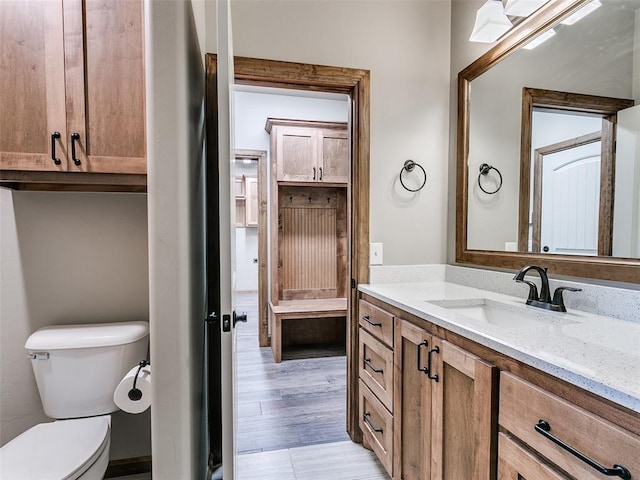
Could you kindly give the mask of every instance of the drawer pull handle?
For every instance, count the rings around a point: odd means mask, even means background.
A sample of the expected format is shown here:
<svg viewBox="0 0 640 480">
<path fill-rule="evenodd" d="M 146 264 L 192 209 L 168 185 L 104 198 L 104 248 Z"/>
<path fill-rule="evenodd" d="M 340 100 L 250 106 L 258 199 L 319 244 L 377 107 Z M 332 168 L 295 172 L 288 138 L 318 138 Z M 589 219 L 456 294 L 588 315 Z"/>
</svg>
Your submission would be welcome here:
<svg viewBox="0 0 640 480">
<path fill-rule="evenodd" d="M 370 416 L 370 412 L 366 412 L 363 416 L 363 420 L 374 432 L 379 433 L 383 433 L 383 429 L 381 428 L 377 428 L 371 423 Z"/>
<path fill-rule="evenodd" d="M 429 367 L 421 367 L 422 363 L 421 354 L 422 348 L 420 347 L 428 347 L 428 342 L 429 341 L 425 340 L 423 341 L 417 345 L 417 370 L 429 376 Z"/>
<path fill-rule="evenodd" d="M 540 419 L 534 427 L 536 431 L 554 443 L 589 465 L 601 473 L 606 476 L 616 476 L 621 478 L 624 480 L 631 480 L 632 477 L 629 471 L 623 466 L 615 464 L 614 463 L 613 468 L 607 468 L 603 466 L 550 433 L 551 429 L 550 425 L 546 420 Z"/>
<path fill-rule="evenodd" d="M 382 328 L 382 323 L 374 322 L 371 321 L 369 315 L 367 315 L 362 317 L 362 319 L 366 322 L 375 327 L 379 327 Z"/>
<path fill-rule="evenodd" d="M 323 177 L 323 171 L 322 167 L 319 167 L 319 180 L 322 181 Z"/>
<path fill-rule="evenodd" d="M 430 350 L 429 350 L 428 354 L 427 371 L 428 378 L 435 381 L 435 382 L 439 382 L 439 374 L 431 375 L 432 367 L 432 353 L 436 353 L 436 355 L 440 351 L 438 346 L 435 346 L 435 347 Z"/>
<path fill-rule="evenodd" d="M 313 180 L 316 180 L 316 167 L 313 167 Z"/>
<path fill-rule="evenodd" d="M 381 374 L 383 373 L 383 369 L 378 369 L 373 366 L 370 358 L 364 358 L 365 369 L 367 365 L 373 372 Z"/>
</svg>

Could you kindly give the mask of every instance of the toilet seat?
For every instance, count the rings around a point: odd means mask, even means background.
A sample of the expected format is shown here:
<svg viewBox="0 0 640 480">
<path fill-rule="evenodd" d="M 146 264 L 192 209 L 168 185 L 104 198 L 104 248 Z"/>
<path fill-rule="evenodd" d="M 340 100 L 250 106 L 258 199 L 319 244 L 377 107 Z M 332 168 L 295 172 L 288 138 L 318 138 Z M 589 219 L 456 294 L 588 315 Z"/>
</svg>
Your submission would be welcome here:
<svg viewBox="0 0 640 480">
<path fill-rule="evenodd" d="M 4 480 L 75 480 L 88 470 L 103 452 L 110 439 L 110 415 L 67 420 L 60 420 L 49 423 L 38 424 L 15 438 L 0 449 L 0 477 Z"/>
</svg>

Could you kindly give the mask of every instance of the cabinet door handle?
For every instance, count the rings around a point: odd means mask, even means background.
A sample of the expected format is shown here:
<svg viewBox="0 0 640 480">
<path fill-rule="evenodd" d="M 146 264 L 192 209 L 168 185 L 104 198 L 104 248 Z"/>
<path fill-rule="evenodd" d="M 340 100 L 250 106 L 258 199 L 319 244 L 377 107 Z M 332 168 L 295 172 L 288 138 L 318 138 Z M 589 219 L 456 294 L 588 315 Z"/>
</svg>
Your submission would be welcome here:
<svg viewBox="0 0 640 480">
<path fill-rule="evenodd" d="M 377 428 L 371 423 L 370 416 L 370 412 L 366 412 L 363 416 L 363 421 L 368 424 L 368 425 L 374 432 L 379 433 L 383 433 L 383 429 L 381 428 Z"/>
<path fill-rule="evenodd" d="M 432 375 L 430 373 L 432 369 L 432 353 L 439 353 L 439 348 L 440 347 L 436 346 L 435 347 L 430 350 L 429 350 L 428 354 L 427 371 L 428 378 L 435 381 L 435 382 L 439 382 L 439 376 L 438 374 Z"/>
<path fill-rule="evenodd" d="M 322 181 L 323 175 L 323 168 L 321 167 L 319 167 L 319 180 Z"/>
<path fill-rule="evenodd" d="M 422 360 L 421 355 L 422 347 L 428 347 L 428 342 L 429 341 L 425 340 L 418 344 L 417 347 L 417 370 L 422 372 L 428 376 L 429 376 L 429 367 L 422 367 Z"/>
<path fill-rule="evenodd" d="M 371 321 L 369 315 L 365 315 L 367 316 L 363 316 L 362 319 L 369 324 L 375 327 L 383 328 L 382 327 L 382 323 L 374 322 Z"/>
<path fill-rule="evenodd" d="M 61 164 L 61 159 L 56 157 L 56 140 L 61 138 L 61 136 L 60 132 L 55 132 L 51 134 L 51 158 L 56 166 Z"/>
<path fill-rule="evenodd" d="M 551 429 L 550 425 L 546 420 L 540 419 L 534 427 L 535 430 L 551 441 L 601 473 L 606 476 L 616 476 L 624 480 L 631 480 L 632 477 L 630 473 L 624 466 L 615 464 L 614 463 L 613 468 L 608 468 L 604 467 L 589 457 L 550 433 Z"/>
<path fill-rule="evenodd" d="M 316 167 L 313 167 L 313 179 L 315 182 L 316 178 Z"/>
<path fill-rule="evenodd" d="M 364 360 L 365 368 L 368 366 L 373 372 L 381 374 L 383 373 L 383 369 L 378 369 L 373 366 L 370 358 L 365 358 Z"/>
<path fill-rule="evenodd" d="M 76 157 L 76 143 L 80 138 L 80 137 L 79 133 L 75 132 L 71 135 L 72 158 L 73 162 L 77 166 L 81 165 L 81 160 Z"/>
</svg>

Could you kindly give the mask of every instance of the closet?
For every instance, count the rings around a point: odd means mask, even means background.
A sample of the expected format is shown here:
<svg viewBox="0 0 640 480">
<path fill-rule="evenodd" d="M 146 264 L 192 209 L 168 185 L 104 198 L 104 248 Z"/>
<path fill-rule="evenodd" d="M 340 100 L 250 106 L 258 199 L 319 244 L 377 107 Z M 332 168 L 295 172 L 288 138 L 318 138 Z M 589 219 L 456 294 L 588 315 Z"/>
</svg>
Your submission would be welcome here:
<svg viewBox="0 0 640 480">
<path fill-rule="evenodd" d="M 350 169 L 347 124 L 340 122 L 323 122 L 269 118 L 265 127 L 271 138 L 270 210 L 270 258 L 269 273 L 270 283 L 269 320 L 273 355 L 276 362 L 282 361 L 282 351 L 299 345 L 345 349 L 347 301 L 349 272 L 349 189 Z"/>
</svg>

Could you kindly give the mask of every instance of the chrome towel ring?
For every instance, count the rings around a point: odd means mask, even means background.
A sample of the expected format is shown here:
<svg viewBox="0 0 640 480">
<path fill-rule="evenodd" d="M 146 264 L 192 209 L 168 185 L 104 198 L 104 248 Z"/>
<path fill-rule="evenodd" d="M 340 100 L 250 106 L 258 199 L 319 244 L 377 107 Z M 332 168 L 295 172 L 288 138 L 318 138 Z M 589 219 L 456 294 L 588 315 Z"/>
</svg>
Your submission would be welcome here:
<svg viewBox="0 0 640 480">
<path fill-rule="evenodd" d="M 402 185 L 407 191 L 412 192 L 417 192 L 425 186 L 427 178 L 426 172 L 422 166 L 412 160 L 406 160 L 400 172 L 399 178 Z M 418 188 L 414 189 L 409 188 L 404 184 L 402 176 L 405 171 L 410 172 L 414 170 L 416 166 L 420 168 L 424 177 L 422 184 Z"/>
<path fill-rule="evenodd" d="M 479 188 L 485 193 L 491 195 L 496 193 L 502 188 L 503 178 L 500 171 L 495 167 L 484 163 L 479 166 L 478 184 Z M 499 183 L 496 189 L 492 191 L 488 191 L 482 186 L 481 181 L 482 176 L 487 176 L 490 170 L 494 170 L 498 174 L 499 178 Z"/>
</svg>

